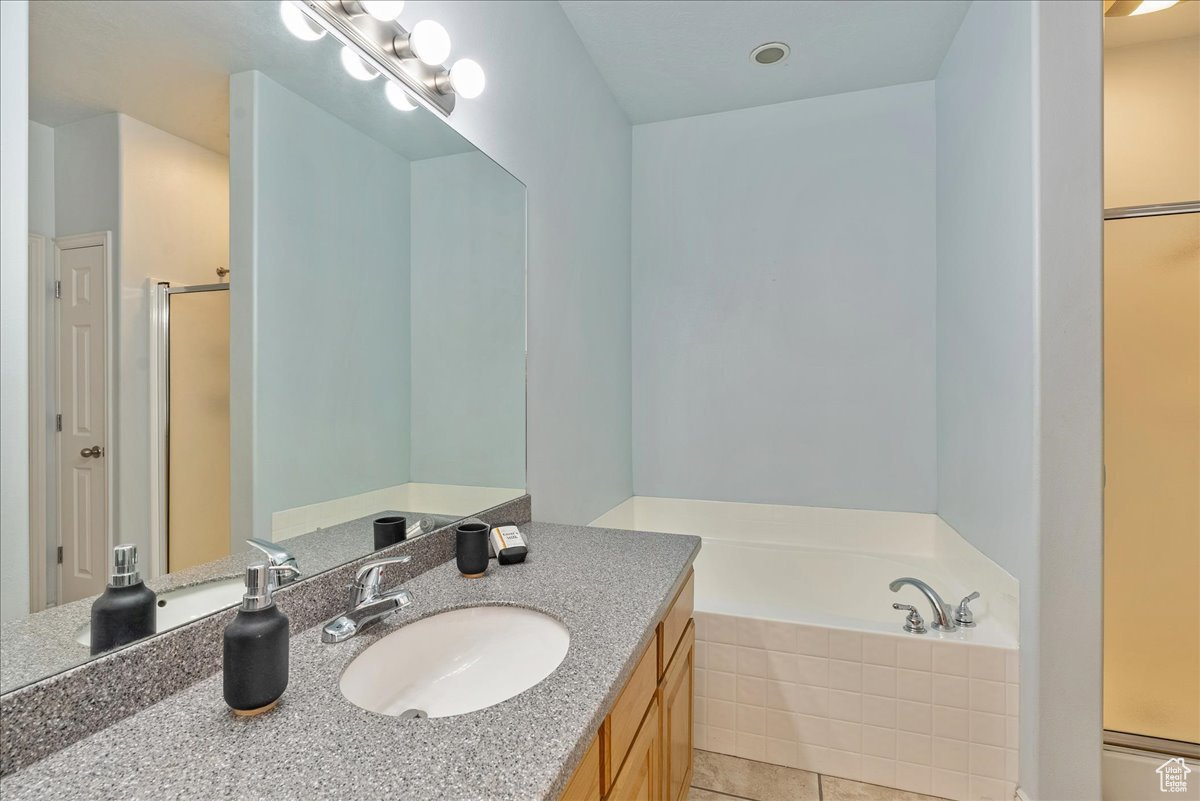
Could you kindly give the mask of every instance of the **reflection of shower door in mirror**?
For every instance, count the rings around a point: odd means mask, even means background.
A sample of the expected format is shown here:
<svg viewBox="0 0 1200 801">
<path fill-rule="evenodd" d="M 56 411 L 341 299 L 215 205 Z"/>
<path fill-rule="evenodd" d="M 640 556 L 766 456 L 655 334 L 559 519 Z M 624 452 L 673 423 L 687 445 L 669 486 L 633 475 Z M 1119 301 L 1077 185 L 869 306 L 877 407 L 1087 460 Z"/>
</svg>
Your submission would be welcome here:
<svg viewBox="0 0 1200 801">
<path fill-rule="evenodd" d="M 187 287 L 162 287 L 166 308 L 162 323 L 165 337 L 165 450 L 166 482 L 165 514 L 167 571 L 173 572 L 229 556 L 230 442 L 229 419 L 229 301 L 228 284 Z"/>
<path fill-rule="evenodd" d="M 1104 559 L 1104 723 L 1108 742 L 1171 753 L 1188 753 L 1180 743 L 1200 743 L 1200 389 L 1200 204 L 1178 204 L 1177 209 L 1195 208 L 1189 213 L 1135 217 L 1136 210 L 1113 210 L 1105 223 L 1104 305 L 1104 444 L 1106 469 Z"/>
</svg>

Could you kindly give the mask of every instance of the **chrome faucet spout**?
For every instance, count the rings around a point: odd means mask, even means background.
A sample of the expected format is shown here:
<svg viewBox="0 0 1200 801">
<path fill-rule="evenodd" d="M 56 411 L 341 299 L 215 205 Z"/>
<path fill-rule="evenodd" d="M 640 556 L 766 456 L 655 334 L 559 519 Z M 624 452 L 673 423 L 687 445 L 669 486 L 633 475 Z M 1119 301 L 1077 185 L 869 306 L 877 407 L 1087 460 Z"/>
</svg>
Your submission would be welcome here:
<svg viewBox="0 0 1200 801">
<path fill-rule="evenodd" d="M 350 587 L 350 606 L 347 612 L 328 622 L 322 629 L 322 642 L 329 643 L 342 642 L 354 636 L 365 628 L 413 602 L 413 595 L 407 589 L 397 589 L 384 593 L 381 588 L 381 570 L 387 565 L 408 563 L 411 559 L 409 555 L 372 561 L 360 567 Z"/>
<path fill-rule="evenodd" d="M 930 585 L 918 579 L 911 577 L 900 577 L 889 584 L 890 591 L 897 592 L 905 585 L 912 586 L 922 593 L 930 603 L 933 611 L 933 621 L 930 626 L 937 631 L 953 631 L 957 628 L 954 622 L 951 608 Z"/>
</svg>

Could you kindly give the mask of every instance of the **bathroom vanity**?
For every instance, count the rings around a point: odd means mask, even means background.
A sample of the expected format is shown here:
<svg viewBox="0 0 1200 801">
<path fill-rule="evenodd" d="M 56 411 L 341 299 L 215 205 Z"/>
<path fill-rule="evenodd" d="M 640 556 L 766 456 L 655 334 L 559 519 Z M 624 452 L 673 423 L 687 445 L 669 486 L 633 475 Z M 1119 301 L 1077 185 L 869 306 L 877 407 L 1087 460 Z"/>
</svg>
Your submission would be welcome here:
<svg viewBox="0 0 1200 801">
<path fill-rule="evenodd" d="M 525 563 L 501 566 L 492 561 L 483 579 L 463 579 L 450 559 L 403 582 L 414 602 L 341 644 L 322 643 L 320 623 L 292 635 L 290 684 L 275 710 L 252 719 L 237 719 L 222 700 L 220 675 L 214 675 L 0 780 L 0 790 L 6 800 L 42 798 L 215 797 L 341 798 L 360 797 L 538 799 L 624 799 L 679 801 L 690 784 L 694 642 L 691 566 L 701 545 L 698 537 L 531 523 L 522 524 L 532 550 Z M 448 610 L 484 606 L 524 607 L 546 614 L 564 625 L 571 639 L 563 663 L 540 683 L 501 703 L 461 715 L 412 719 L 368 712 L 347 700 L 338 685 L 348 664 L 376 642 L 407 625 Z M 380 553 L 440 548 L 437 535 Z M 279 605 L 290 614 L 287 593 L 280 593 Z M 335 582 L 325 587 L 344 604 Z M 385 568 L 383 584 L 397 586 Z"/>
</svg>

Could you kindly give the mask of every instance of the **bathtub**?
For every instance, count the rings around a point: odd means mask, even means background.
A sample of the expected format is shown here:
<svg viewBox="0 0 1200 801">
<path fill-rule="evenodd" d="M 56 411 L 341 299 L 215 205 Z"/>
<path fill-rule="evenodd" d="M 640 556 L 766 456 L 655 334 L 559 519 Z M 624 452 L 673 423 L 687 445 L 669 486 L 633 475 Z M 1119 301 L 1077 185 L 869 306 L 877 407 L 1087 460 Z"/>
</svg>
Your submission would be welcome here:
<svg viewBox="0 0 1200 801">
<path fill-rule="evenodd" d="M 1017 778 L 1018 678 L 1017 582 L 935 515 L 639 497 L 629 499 L 593 521 L 594 526 L 700 535 L 704 543 L 695 565 L 697 640 L 695 695 L 695 744 L 698 748 L 960 801 L 1012 798 Z M 910 634 L 902 630 L 904 614 L 891 608 L 894 601 L 914 604 L 930 624 L 929 603 L 911 586 L 892 594 L 888 583 L 905 575 L 925 580 L 952 606 L 973 590 L 982 594 L 972 605 L 978 626 L 949 633 Z"/>
</svg>

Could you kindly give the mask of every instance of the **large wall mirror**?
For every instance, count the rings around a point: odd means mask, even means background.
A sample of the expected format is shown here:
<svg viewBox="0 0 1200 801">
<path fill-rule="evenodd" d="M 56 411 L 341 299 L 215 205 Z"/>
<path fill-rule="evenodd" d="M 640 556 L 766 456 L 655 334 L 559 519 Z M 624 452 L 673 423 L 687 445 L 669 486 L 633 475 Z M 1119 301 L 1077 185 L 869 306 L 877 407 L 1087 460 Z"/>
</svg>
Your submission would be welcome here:
<svg viewBox="0 0 1200 801">
<path fill-rule="evenodd" d="M 31 509 L 29 597 L 5 591 L 0 690 L 7 691 L 89 659 L 89 609 L 108 579 L 113 546 L 135 544 L 141 574 L 158 594 L 159 631 L 233 605 L 241 597 L 243 568 L 273 548 L 287 550 L 306 577 L 362 556 L 374 548 L 372 520 L 401 515 L 412 537 L 522 495 L 525 487 L 525 187 L 429 111 L 412 105 L 384 76 L 353 76 L 341 64 L 342 44 L 331 35 L 298 37 L 288 30 L 278 2 L 130 2 L 34 0 L 30 9 Z"/>
</svg>

